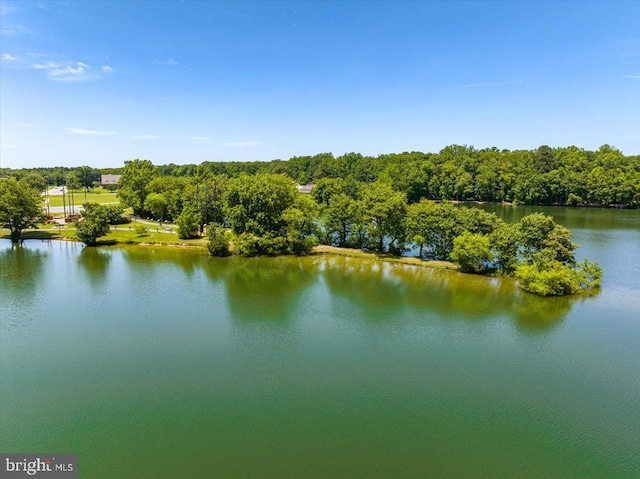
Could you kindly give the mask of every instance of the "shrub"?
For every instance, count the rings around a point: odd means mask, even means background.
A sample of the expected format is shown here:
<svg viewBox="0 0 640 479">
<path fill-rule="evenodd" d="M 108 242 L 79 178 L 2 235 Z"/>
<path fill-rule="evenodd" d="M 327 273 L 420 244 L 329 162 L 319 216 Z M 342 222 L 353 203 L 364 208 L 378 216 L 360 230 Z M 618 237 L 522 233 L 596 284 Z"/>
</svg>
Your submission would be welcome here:
<svg viewBox="0 0 640 479">
<path fill-rule="evenodd" d="M 583 198 L 571 192 L 568 196 L 566 203 L 567 206 L 577 206 L 583 204 L 584 202 Z"/>
<path fill-rule="evenodd" d="M 308 255 L 312 251 L 313 247 L 317 245 L 318 241 L 315 236 L 308 236 L 301 239 L 296 239 L 289 242 L 289 249 L 291 253 L 300 256 L 304 255 Z"/>
<path fill-rule="evenodd" d="M 117 205 L 101 205 L 104 210 L 108 220 L 109 224 L 114 225 L 125 224 L 130 222 L 130 219 L 123 215 L 124 209 L 121 205 Z"/>
<path fill-rule="evenodd" d="M 135 232 L 137 236 L 141 236 L 145 234 L 147 232 L 147 228 L 143 225 L 141 224 L 139 224 L 134 227 L 134 232 Z"/>
<path fill-rule="evenodd" d="M 515 274 L 520 283 L 520 287 L 526 291 L 543 296 L 557 295 L 556 296 L 575 294 L 581 291 L 599 287 L 601 282 L 602 274 L 602 268 L 597 264 L 585 259 L 583 263 L 578 264 L 575 269 L 556 260 L 552 260 L 544 263 L 537 261 L 530 265 L 522 265 L 518 267 Z"/>
<path fill-rule="evenodd" d="M 229 246 L 230 246 L 230 233 L 220 226 L 219 224 L 211 223 L 207 229 L 207 247 L 211 255 L 216 256 L 228 256 L 231 254 Z"/>
<path fill-rule="evenodd" d="M 260 254 L 260 250 L 257 237 L 251 234 L 247 233 L 243 233 L 236 238 L 234 242 L 237 253 L 243 256 L 256 256 Z"/>
<path fill-rule="evenodd" d="M 453 240 L 453 249 L 451 253 L 451 257 L 460 267 L 462 272 L 479 273 L 484 272 L 490 268 L 492 256 L 488 237 L 480 234 L 474 234 L 464 233 Z"/>
<path fill-rule="evenodd" d="M 83 212 L 84 220 L 75 222 L 76 228 L 76 236 L 87 245 L 92 246 L 96 245 L 98 238 L 105 235 L 110 231 L 107 214 L 105 208 L 99 205 L 87 205 L 87 209 Z"/>
<path fill-rule="evenodd" d="M 259 254 L 264 255 L 276 255 L 285 254 L 289 252 L 287 241 L 284 237 L 280 236 L 275 236 L 269 233 L 267 233 L 258 239 Z"/>
</svg>

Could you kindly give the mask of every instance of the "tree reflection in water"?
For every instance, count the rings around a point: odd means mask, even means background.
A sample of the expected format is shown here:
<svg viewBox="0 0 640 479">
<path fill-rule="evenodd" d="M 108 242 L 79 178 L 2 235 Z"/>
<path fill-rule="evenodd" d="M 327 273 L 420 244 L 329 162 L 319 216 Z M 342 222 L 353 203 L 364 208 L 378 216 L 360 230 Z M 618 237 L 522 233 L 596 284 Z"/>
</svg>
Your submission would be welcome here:
<svg viewBox="0 0 640 479">
<path fill-rule="evenodd" d="M 93 290 L 97 292 L 104 291 L 106 284 L 107 273 L 112 256 L 111 252 L 95 247 L 84 247 L 77 258 L 78 265 L 88 279 Z"/>
<path fill-rule="evenodd" d="M 318 263 L 312 258 L 279 257 L 275 258 L 214 258 L 206 269 L 210 278 L 215 280 L 222 279 L 225 285 L 229 305 L 233 319 L 245 322 L 261 321 L 276 324 L 288 322 L 292 317 L 298 299 L 304 290 L 318 280 Z"/>
<path fill-rule="evenodd" d="M 394 310 L 409 306 L 427 312 L 432 311 L 442 317 L 472 321 L 484 320 L 503 315 L 508 316 L 520 330 L 527 332 L 538 332 L 547 330 L 559 323 L 567 314 L 575 302 L 587 299 L 583 296 L 555 298 L 541 298 L 519 290 L 515 282 L 509 278 L 493 278 L 425 267 L 376 262 L 367 259 L 332 257 L 325 257 L 323 275 L 332 293 L 349 299 L 367 310 L 367 318 L 374 320 L 392 319 Z"/>
</svg>

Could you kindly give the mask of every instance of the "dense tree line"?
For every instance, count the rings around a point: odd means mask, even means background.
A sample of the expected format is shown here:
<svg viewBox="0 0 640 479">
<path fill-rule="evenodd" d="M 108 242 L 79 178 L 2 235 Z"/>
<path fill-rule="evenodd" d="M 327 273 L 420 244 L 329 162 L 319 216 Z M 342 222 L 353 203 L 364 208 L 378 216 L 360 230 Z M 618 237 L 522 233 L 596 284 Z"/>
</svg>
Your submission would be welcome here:
<svg viewBox="0 0 640 479">
<path fill-rule="evenodd" d="M 79 167 L 66 167 L 13 169 L 7 168 L 0 168 L 0 177 L 14 177 L 19 180 L 27 178 L 38 178 L 42 185 L 39 189 L 43 190 L 46 185 L 53 186 L 60 186 L 65 185 L 72 189 L 85 188 L 90 188 L 95 186 L 99 186 L 101 174 L 107 174 L 111 169 L 104 169 L 102 170 L 88 166 L 83 166 Z"/>
<path fill-rule="evenodd" d="M 152 167 L 158 178 L 190 179 L 210 175 L 230 178 L 261 173 L 284 174 L 300 184 L 316 183 L 324 179 L 341 178 L 366 183 L 389 181 L 395 190 L 404 193 L 409 203 L 415 203 L 422 199 L 441 200 L 508 202 L 535 205 L 620 205 L 630 207 L 640 207 L 640 156 L 627 156 L 607 144 L 592 152 L 574 146 L 558 148 L 542 146 L 534 150 L 500 150 L 496 148 L 476 149 L 470 146 L 450 145 L 436 153 L 409 152 L 371 157 L 355 153 L 349 153 L 336 157 L 329 153 L 265 162 L 204 162 L 199 165 L 181 165 L 171 164 Z M 123 173 L 125 168 L 96 169 L 88 167 L 72 168 L 45 168 L 16 170 L 0 169 L 0 176 L 15 176 L 19 179 L 32 172 L 48 178 L 49 184 L 62 185 L 74 178 L 83 186 L 89 187 L 99 180 L 99 174 Z"/>
<path fill-rule="evenodd" d="M 598 265 L 587 260 L 576 264 L 570 231 L 554 222 L 552 218 L 539 213 L 526 216 L 515 224 L 507 224 L 495 215 L 476 208 L 456 206 L 448 202 L 437 203 L 423 198 L 418 202 L 410 203 L 405 192 L 394 189 L 392 179 L 384 178 L 371 183 L 358 181 L 352 177 L 321 179 L 311 195 L 299 193 L 294 181 L 285 174 L 261 173 L 230 178 L 201 169 L 191 178 L 162 177 L 148 160 L 127 161 L 122 176 L 121 201 L 139 214 L 150 215 L 158 221 L 167 218 L 176 221 L 181 239 L 201 234 L 206 224 L 209 251 L 214 255 L 229 255 L 231 242 L 237 254 L 249 256 L 268 254 L 308 254 L 317 242 L 344 247 L 353 247 L 385 253 L 401 254 L 415 248 L 422 259 L 453 260 L 464 272 L 514 275 L 525 290 L 542 295 L 563 295 L 598 286 L 602 273 Z M 40 219 L 42 199 L 37 175 L 26 175 L 19 181 L 11 177 L 0 180 L 0 222 L 11 231 L 11 240 L 20 241 L 23 229 L 35 226 Z M 86 204 L 81 221 L 76 222 L 78 238 L 90 246 L 110 230 L 108 225 L 121 221 L 122 206 Z"/>
<path fill-rule="evenodd" d="M 539 294 L 570 294 L 599 284 L 601 272 L 598 266 L 587 261 L 577 265 L 570 231 L 555 223 L 551 217 L 540 214 L 527 215 L 518 224 L 507 224 L 495 215 L 476 208 L 457 206 L 449 202 L 436 202 L 423 198 L 418 202 L 409 202 L 406 192 L 394 188 L 392 178 L 383 177 L 373 182 L 360 181 L 351 176 L 320 179 L 311 195 L 299 193 L 289 175 L 269 173 L 243 174 L 230 178 L 200 167 L 191 178 L 163 176 L 146 160 L 127 161 L 122 176 L 121 200 L 138 214 L 147 215 L 157 220 L 169 219 L 177 221 L 181 238 L 192 237 L 202 232 L 206 224 L 209 250 L 214 255 L 229 255 L 231 242 L 237 254 L 249 256 L 268 254 L 307 254 L 317 242 L 335 246 L 360 248 L 381 253 L 401 254 L 415 248 L 420 258 L 453 261 L 465 272 L 516 275 L 524 289 Z"/>
</svg>

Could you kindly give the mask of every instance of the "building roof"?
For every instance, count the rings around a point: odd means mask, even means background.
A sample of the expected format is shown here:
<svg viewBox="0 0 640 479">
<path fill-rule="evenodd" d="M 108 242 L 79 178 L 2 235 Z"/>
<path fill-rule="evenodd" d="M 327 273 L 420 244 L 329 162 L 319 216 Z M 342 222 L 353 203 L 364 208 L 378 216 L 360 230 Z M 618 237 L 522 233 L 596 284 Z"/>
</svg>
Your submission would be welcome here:
<svg viewBox="0 0 640 479">
<path fill-rule="evenodd" d="M 310 194 L 312 191 L 316 186 L 316 184 L 309 184 L 307 185 L 298 185 L 297 187 L 299 192 L 307 194 Z"/>
<path fill-rule="evenodd" d="M 122 175 L 101 175 L 101 184 L 106 185 L 117 185 Z"/>
</svg>

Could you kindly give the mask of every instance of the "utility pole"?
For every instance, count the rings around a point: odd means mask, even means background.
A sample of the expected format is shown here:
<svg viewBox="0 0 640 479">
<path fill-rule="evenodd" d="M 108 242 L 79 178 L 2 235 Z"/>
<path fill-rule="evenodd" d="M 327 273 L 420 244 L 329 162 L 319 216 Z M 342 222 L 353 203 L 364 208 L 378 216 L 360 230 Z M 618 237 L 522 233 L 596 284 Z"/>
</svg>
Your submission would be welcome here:
<svg viewBox="0 0 640 479">
<path fill-rule="evenodd" d="M 65 221 L 66 223 L 66 208 L 65 191 L 65 187 L 63 184 L 62 188 L 63 204 L 63 213 Z"/>
<path fill-rule="evenodd" d="M 69 210 L 69 215 L 72 215 L 73 213 L 71 206 L 71 196 L 70 191 L 72 190 L 68 190 L 67 193 L 68 204 Z M 67 184 L 68 186 L 68 182 L 67 180 Z"/>
<path fill-rule="evenodd" d="M 48 189 L 49 183 L 49 176 L 45 176 L 46 183 L 45 192 L 45 198 L 47 210 L 47 217 L 50 217 L 50 205 Z"/>
</svg>

